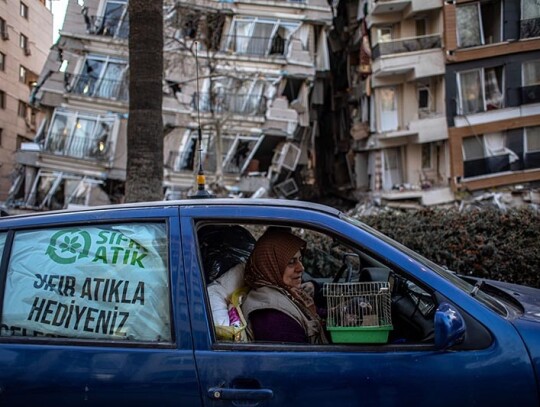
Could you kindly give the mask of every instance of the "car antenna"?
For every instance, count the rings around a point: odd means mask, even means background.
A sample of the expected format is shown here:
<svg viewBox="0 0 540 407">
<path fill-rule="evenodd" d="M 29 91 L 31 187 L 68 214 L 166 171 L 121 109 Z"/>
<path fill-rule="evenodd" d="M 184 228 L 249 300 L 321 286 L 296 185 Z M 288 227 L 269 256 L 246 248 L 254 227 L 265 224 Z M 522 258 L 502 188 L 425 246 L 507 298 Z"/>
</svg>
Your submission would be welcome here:
<svg viewBox="0 0 540 407">
<path fill-rule="evenodd" d="M 196 41 L 194 42 L 195 48 L 196 76 L 197 99 L 196 102 L 198 130 L 198 141 L 199 149 L 198 147 L 199 157 L 199 167 L 198 172 L 196 177 L 197 183 L 197 189 L 195 193 L 189 196 L 189 198 L 194 199 L 198 199 L 213 198 L 214 196 L 210 192 L 206 190 L 206 179 L 203 168 L 202 141 L 202 131 L 200 117 L 200 102 L 199 79 L 198 47 L 198 42 Z"/>
</svg>

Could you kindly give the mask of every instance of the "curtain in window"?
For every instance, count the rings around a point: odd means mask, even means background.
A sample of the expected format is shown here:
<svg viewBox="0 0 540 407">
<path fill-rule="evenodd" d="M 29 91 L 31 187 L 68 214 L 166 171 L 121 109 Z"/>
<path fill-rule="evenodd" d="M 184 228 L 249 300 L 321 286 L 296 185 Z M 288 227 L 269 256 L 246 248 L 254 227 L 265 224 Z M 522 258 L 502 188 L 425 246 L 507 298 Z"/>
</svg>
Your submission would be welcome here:
<svg viewBox="0 0 540 407">
<path fill-rule="evenodd" d="M 381 126 L 380 124 L 381 131 L 390 131 L 398 129 L 398 113 L 397 108 L 396 93 L 395 88 L 381 88 L 380 90 L 381 116 Z"/>
<path fill-rule="evenodd" d="M 275 27 L 275 23 L 270 23 L 256 22 L 246 51 L 248 55 L 252 55 L 263 56 L 268 54 L 270 50 L 271 38 Z"/>
<path fill-rule="evenodd" d="M 109 99 L 116 99 L 120 92 L 121 82 L 125 68 L 125 64 L 113 63 L 108 63 L 104 73 L 100 81 L 98 90 L 95 95 L 97 97 Z"/>
<path fill-rule="evenodd" d="M 459 73 L 459 81 L 461 96 L 461 106 L 462 114 L 469 114 L 479 112 L 484 110 L 483 103 L 483 97 L 481 89 L 482 84 L 481 83 L 480 71 L 469 71 L 471 72 Z"/>
<path fill-rule="evenodd" d="M 75 124 L 73 134 L 71 138 L 67 152 L 70 156 L 83 158 L 88 156 L 90 147 L 93 140 L 94 130 L 97 121 L 83 118 L 78 118 Z"/>
<path fill-rule="evenodd" d="M 242 54 L 246 53 L 249 42 L 251 29 L 254 22 L 252 21 L 236 21 L 234 29 L 234 51 Z"/>
<path fill-rule="evenodd" d="M 392 148 L 384 150 L 384 165 L 383 188 L 385 190 L 391 190 L 394 186 L 402 184 L 403 182 L 401 166 L 401 150 L 398 148 Z"/>
<path fill-rule="evenodd" d="M 540 61 L 532 61 L 530 62 L 525 62 L 523 65 L 523 85 L 526 86 L 540 85 Z"/>
<path fill-rule="evenodd" d="M 532 127 L 526 128 L 526 144 L 527 152 L 536 152 L 540 151 L 540 126 L 535 126 L 537 127 Z"/>
<path fill-rule="evenodd" d="M 488 110 L 495 109 L 499 109 L 503 107 L 504 97 L 501 91 L 501 87 L 498 80 L 496 70 L 493 68 L 485 70 L 485 86 L 486 106 Z"/>
<path fill-rule="evenodd" d="M 481 17 L 478 3 L 471 4 L 457 7 L 456 15 L 457 21 L 457 25 L 458 45 L 461 47 L 470 47 L 484 44 L 481 31 Z"/>
</svg>

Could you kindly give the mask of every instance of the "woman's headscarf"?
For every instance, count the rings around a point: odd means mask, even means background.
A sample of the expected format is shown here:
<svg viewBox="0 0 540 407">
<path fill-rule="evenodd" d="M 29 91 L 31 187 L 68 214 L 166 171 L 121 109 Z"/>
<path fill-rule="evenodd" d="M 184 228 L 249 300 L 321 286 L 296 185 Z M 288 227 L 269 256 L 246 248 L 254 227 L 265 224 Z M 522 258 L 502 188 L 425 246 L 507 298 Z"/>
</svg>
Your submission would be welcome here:
<svg viewBox="0 0 540 407">
<path fill-rule="evenodd" d="M 306 246 L 306 242 L 302 239 L 286 231 L 275 228 L 270 228 L 258 240 L 247 262 L 245 272 L 245 283 L 252 288 L 256 288 L 266 286 L 276 287 L 285 291 L 290 298 L 306 313 L 313 318 L 318 318 L 313 298 L 306 293 L 300 288 L 286 285 L 283 280 L 284 271 L 292 257 L 299 251 L 303 251 Z"/>
</svg>

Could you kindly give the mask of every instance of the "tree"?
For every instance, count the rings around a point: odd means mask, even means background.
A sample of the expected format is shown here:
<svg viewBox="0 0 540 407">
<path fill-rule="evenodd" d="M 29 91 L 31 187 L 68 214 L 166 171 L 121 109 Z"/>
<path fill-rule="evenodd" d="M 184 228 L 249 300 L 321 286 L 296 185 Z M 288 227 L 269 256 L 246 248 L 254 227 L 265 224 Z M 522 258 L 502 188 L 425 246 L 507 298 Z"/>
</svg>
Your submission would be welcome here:
<svg viewBox="0 0 540 407">
<path fill-rule="evenodd" d="M 163 0 L 130 0 L 128 8 L 130 25 L 129 42 L 129 64 L 130 68 L 129 87 L 129 111 L 127 144 L 127 168 L 125 194 L 127 202 L 135 202 L 147 200 L 161 200 L 163 196 L 163 120 L 162 116 L 163 46 Z"/>
</svg>

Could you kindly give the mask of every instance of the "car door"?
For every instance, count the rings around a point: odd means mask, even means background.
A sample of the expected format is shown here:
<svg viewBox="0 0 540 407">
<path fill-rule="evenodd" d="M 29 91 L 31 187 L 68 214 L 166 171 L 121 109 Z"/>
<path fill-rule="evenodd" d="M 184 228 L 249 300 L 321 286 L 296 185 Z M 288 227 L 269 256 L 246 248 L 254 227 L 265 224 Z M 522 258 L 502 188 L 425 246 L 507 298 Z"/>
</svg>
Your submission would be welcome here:
<svg viewBox="0 0 540 407">
<path fill-rule="evenodd" d="M 218 206 L 181 208 L 181 217 L 183 249 L 195 350 L 195 356 L 204 404 L 208 406 L 242 405 L 347 406 L 434 406 L 477 405 L 504 406 L 519 401 L 521 405 L 537 405 L 538 401 L 533 369 L 521 339 L 509 322 L 418 263 L 411 257 L 389 245 L 367 230 L 362 230 L 332 215 L 303 208 L 244 206 Z M 438 350 L 432 345 L 385 344 L 381 345 L 317 345 L 216 342 L 206 298 L 194 228 L 199 220 L 260 221 L 276 221 L 308 228 L 313 228 L 343 237 L 384 260 L 389 266 L 401 270 L 412 279 L 431 289 L 439 298 L 456 305 L 466 317 L 471 332 L 476 323 L 488 333 L 490 340 L 475 347 L 472 339 L 473 346 L 454 350 Z"/>
<path fill-rule="evenodd" d="M 0 241 L 4 250 L 1 266 L 2 325 L 0 339 L 0 402 L 4 405 L 40 406 L 79 405 L 100 406 L 111 405 L 149 406 L 201 405 L 195 369 L 179 243 L 179 224 L 177 207 L 117 209 L 5 219 L 0 224 Z"/>
</svg>

